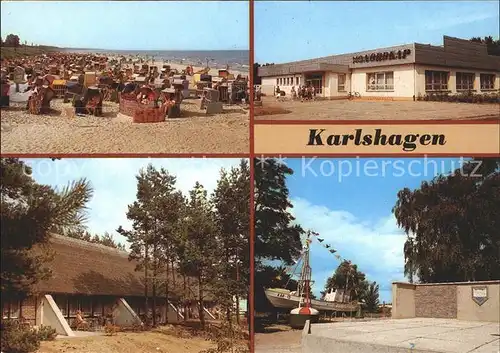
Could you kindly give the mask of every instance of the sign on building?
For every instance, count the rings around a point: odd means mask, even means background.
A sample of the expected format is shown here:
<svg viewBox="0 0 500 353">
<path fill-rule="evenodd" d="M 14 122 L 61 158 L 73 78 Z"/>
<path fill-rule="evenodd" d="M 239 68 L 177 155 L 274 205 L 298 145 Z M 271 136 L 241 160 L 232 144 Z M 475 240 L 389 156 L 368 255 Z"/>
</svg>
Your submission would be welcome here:
<svg viewBox="0 0 500 353">
<path fill-rule="evenodd" d="M 472 287 L 472 300 L 477 304 L 480 306 L 484 304 L 488 299 L 488 289 L 485 285 L 480 287 Z"/>
<path fill-rule="evenodd" d="M 360 63 L 376 62 L 385 61 L 400 60 L 404 59 L 411 54 L 411 49 L 403 49 L 405 50 L 391 51 L 382 52 L 367 54 L 365 55 L 353 56 L 353 64 Z"/>
</svg>

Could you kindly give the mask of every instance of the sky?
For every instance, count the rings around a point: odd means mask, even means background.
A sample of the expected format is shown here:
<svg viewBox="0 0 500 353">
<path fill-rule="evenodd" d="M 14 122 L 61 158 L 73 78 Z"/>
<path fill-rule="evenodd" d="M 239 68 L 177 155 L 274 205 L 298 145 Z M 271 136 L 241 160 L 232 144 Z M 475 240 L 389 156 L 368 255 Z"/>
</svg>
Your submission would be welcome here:
<svg viewBox="0 0 500 353">
<path fill-rule="evenodd" d="M 70 182 L 84 178 L 89 180 L 94 190 L 94 195 L 88 205 L 88 216 L 87 229 L 93 234 L 102 234 L 107 231 L 119 242 L 126 245 L 125 238 L 115 231 L 120 225 L 127 229 L 131 229 L 131 223 L 126 217 L 128 206 L 136 200 L 136 191 L 137 185 L 136 176 L 141 168 L 146 167 L 149 163 L 158 168 L 163 167 L 172 174 L 177 176 L 177 188 L 187 196 L 190 189 L 199 181 L 205 188 L 209 194 L 215 189 L 221 168 L 229 169 L 233 166 L 239 166 L 240 159 L 205 159 L 201 158 L 153 159 L 145 158 L 141 159 L 119 158 L 71 159 L 52 160 L 48 158 L 22 160 L 33 169 L 33 178 L 39 183 L 53 186 L 60 189 Z"/>
<path fill-rule="evenodd" d="M 240 1 L 107 1 L 85 1 L 81 2 L 67 1 L 39 1 L 6 2 L 2 1 L 1 22 L 1 34 L 4 39 L 8 33 L 17 34 L 23 42 L 62 47 L 121 50 L 249 50 L 249 16 L 248 3 Z"/>
<path fill-rule="evenodd" d="M 254 38 L 256 63 L 279 63 L 320 57 L 330 55 L 348 53 L 416 42 L 425 44 L 442 45 L 443 35 L 467 39 L 488 36 L 499 37 L 499 1 L 329 1 L 291 1 L 285 2 L 255 1 L 255 29 Z"/>
<path fill-rule="evenodd" d="M 391 303 L 391 282 L 405 279 L 403 273 L 404 265 L 403 246 L 407 236 L 397 225 L 391 210 L 397 201 L 397 192 L 406 187 L 413 190 L 420 187 L 422 180 L 431 180 L 435 175 L 448 173 L 460 167 L 464 160 L 459 159 L 384 159 L 380 158 L 348 159 L 305 159 L 285 159 L 281 161 L 296 172 L 287 179 L 292 206 L 291 212 L 302 227 L 319 233 L 319 238 L 325 239 L 323 243 L 314 241 L 311 246 L 311 254 L 310 258 L 313 278 L 313 292 L 319 297 L 328 277 L 332 275 L 340 262 L 321 244 L 330 244 L 342 258 L 349 260 L 358 265 L 358 269 L 366 274 L 369 281 L 376 281 L 380 286 L 380 302 Z"/>
</svg>

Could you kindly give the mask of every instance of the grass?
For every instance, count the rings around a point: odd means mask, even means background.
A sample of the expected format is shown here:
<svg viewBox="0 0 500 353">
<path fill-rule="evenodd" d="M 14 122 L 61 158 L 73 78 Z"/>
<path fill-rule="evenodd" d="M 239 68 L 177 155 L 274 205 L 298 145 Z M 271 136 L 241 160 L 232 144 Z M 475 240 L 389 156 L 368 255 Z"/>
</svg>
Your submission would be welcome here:
<svg viewBox="0 0 500 353">
<path fill-rule="evenodd" d="M 6 47 L 2 46 L 0 49 L 0 55 L 2 59 L 12 59 L 19 58 L 27 56 L 34 56 L 39 55 L 46 54 L 50 52 L 55 52 L 60 50 L 60 48 L 53 47 L 47 46 L 21 46 L 17 48 L 11 47 Z"/>
</svg>

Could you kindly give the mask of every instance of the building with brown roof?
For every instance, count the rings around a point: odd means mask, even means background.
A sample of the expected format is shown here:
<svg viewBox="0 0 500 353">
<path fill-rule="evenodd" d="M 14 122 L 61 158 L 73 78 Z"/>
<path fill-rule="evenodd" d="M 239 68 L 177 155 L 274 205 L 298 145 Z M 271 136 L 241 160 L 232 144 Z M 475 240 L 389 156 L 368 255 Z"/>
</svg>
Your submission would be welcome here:
<svg viewBox="0 0 500 353">
<path fill-rule="evenodd" d="M 444 36 L 443 46 L 414 43 L 353 53 L 336 55 L 287 63 L 267 65 L 258 68 L 258 76 L 262 78 L 261 91 L 266 94 L 273 94 L 279 89 L 289 95 L 293 86 L 296 91 L 299 85 L 313 86 L 317 96 L 328 98 L 344 98 L 350 95 L 372 98 L 410 100 L 420 96 L 436 93 L 447 93 L 454 94 L 462 92 L 489 93 L 498 93 L 500 86 L 500 56 L 490 55 L 486 44 L 473 42 L 468 40 Z"/>
<path fill-rule="evenodd" d="M 53 260 L 48 264 L 53 274 L 48 280 L 39 282 L 34 289 L 35 294 L 23 300 L 13 300 L 6 302 L 2 309 L 4 318 L 22 318 L 33 325 L 50 324 L 62 334 L 70 334 L 77 311 L 81 311 L 83 316 L 90 322 L 103 323 L 109 320 L 121 325 L 129 325 L 140 324 L 145 314 L 145 299 L 144 272 L 135 271 L 137 263 L 129 260 L 127 252 L 102 245 L 53 234 L 46 248 L 34 248 L 34 252 L 47 251 L 53 252 Z M 168 305 L 165 296 L 164 284 L 166 280 L 160 281 L 156 300 L 158 322 L 165 322 L 168 307 L 168 323 L 183 320 L 185 315 L 189 318 L 196 318 L 198 310 L 197 287 L 194 279 L 182 276 L 178 273 L 172 273 L 168 279 L 169 288 Z M 216 319 L 208 309 L 213 309 L 214 304 L 208 295 L 203 305 L 208 318 Z M 152 308 L 151 288 L 148 289 L 150 316 Z"/>
</svg>

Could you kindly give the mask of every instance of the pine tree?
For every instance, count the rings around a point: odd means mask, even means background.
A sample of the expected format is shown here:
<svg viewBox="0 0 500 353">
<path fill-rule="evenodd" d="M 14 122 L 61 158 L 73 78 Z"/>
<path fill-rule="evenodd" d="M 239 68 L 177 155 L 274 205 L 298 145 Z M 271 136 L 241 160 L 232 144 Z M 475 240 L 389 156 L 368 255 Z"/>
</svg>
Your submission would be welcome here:
<svg viewBox="0 0 500 353">
<path fill-rule="evenodd" d="M 36 283 L 41 280 L 49 277 L 50 273 L 44 263 L 51 258 L 44 255 L 35 255 L 31 250 L 35 245 L 42 246 L 48 243 L 51 233 L 59 233 L 79 229 L 84 226 L 87 219 L 86 205 L 92 196 L 92 189 L 89 182 L 83 179 L 71 183 L 59 191 L 49 186 L 36 183 L 31 177 L 31 168 L 17 158 L 2 158 L 0 167 L 1 177 L 1 240 L 0 244 L 1 274 L 0 288 L 3 308 L 3 300 L 12 297 L 21 298 L 29 294 Z"/>
</svg>

